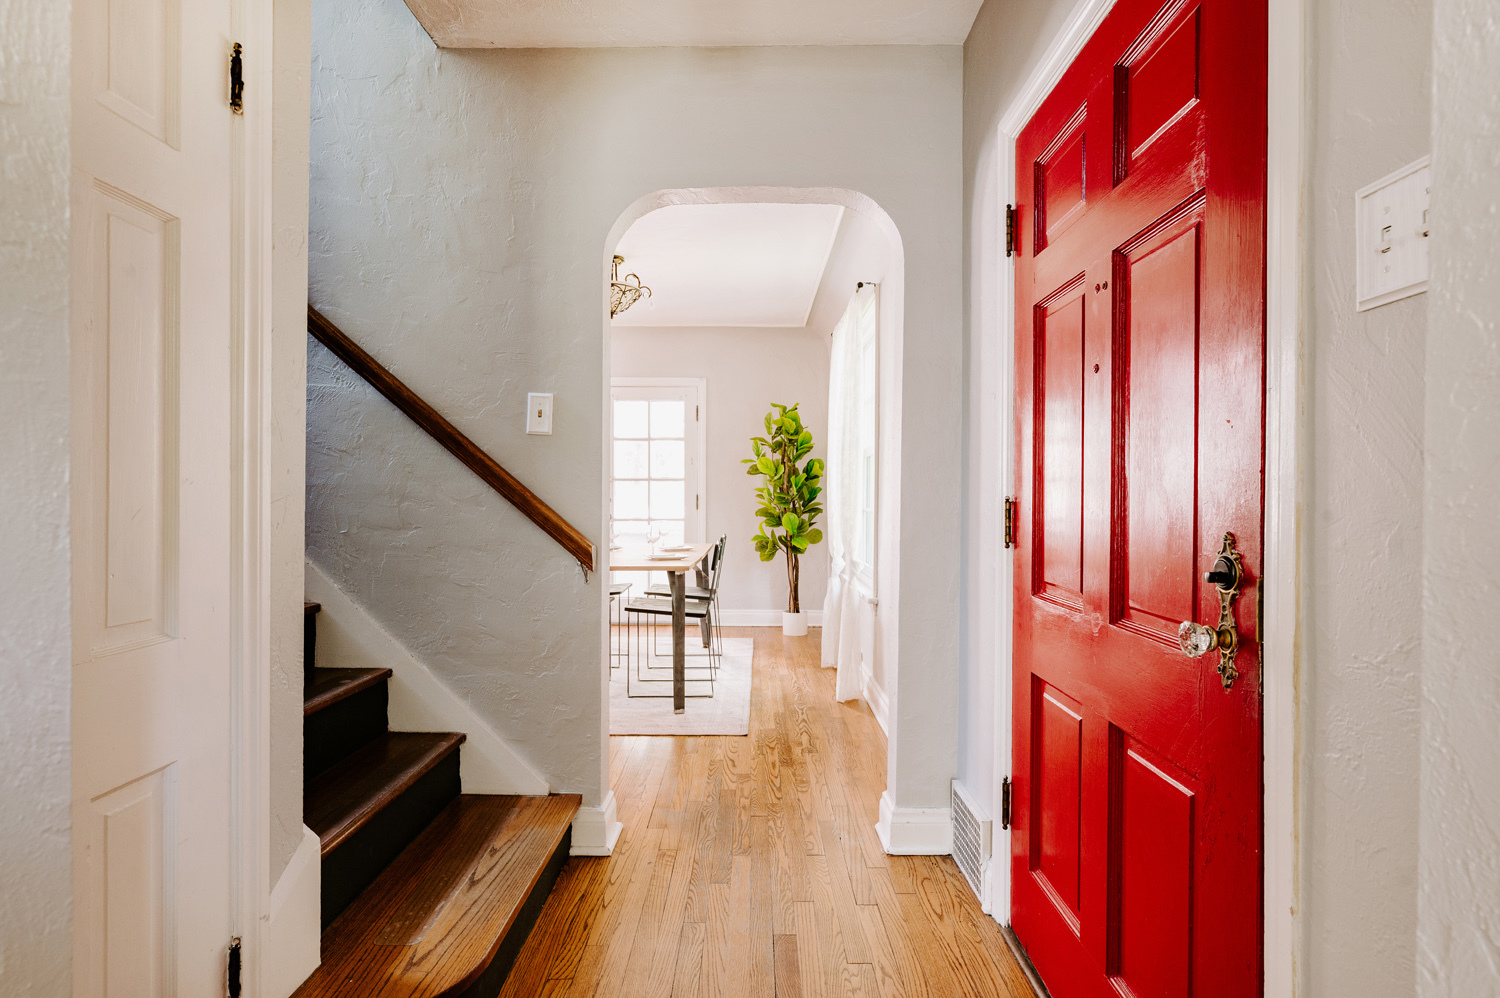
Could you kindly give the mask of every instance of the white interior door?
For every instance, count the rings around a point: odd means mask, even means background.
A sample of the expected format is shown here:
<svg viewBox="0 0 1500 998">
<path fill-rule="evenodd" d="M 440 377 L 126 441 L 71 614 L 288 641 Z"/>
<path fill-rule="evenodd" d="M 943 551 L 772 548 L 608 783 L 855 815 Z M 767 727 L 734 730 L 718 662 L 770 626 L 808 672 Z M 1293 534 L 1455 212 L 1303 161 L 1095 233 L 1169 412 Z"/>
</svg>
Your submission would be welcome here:
<svg viewBox="0 0 1500 998">
<path fill-rule="evenodd" d="M 74 4 L 72 372 L 74 988 L 82 996 L 222 995 L 231 918 L 230 697 L 230 179 L 232 114 L 227 103 L 230 18 L 228 0 L 79 0 Z"/>
</svg>

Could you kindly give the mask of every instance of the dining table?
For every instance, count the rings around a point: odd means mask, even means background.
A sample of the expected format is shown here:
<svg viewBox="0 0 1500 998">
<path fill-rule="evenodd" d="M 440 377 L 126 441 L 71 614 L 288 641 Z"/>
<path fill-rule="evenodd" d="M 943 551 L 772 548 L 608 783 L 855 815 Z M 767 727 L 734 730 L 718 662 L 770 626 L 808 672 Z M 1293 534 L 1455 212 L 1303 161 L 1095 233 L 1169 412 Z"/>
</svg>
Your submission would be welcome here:
<svg viewBox="0 0 1500 998">
<path fill-rule="evenodd" d="M 690 570 L 696 572 L 696 585 L 706 587 L 708 580 L 702 563 L 714 545 L 710 543 L 692 543 L 670 547 L 623 546 L 609 553 L 609 569 L 613 571 L 660 571 L 668 573 L 672 612 L 673 681 L 673 710 L 677 715 L 685 712 L 686 575 Z M 705 648 L 710 645 L 710 629 L 706 617 L 701 624 Z"/>
</svg>

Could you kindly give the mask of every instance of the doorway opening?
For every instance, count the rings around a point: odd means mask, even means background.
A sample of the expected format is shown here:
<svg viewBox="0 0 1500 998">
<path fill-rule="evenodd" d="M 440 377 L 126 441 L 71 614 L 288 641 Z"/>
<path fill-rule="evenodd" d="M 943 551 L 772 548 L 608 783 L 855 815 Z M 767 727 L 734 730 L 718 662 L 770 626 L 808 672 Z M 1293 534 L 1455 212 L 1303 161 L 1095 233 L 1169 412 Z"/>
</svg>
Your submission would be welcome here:
<svg viewBox="0 0 1500 998">
<path fill-rule="evenodd" d="M 639 728 L 636 683 L 671 675 L 661 650 L 675 652 L 671 612 L 648 613 L 645 599 L 671 606 L 671 574 L 645 561 L 700 544 L 710 550 L 684 576 L 684 590 L 700 598 L 705 615 L 682 620 L 684 693 L 680 716 L 665 696 L 662 711 L 676 720 L 660 733 L 697 731 L 695 718 L 717 717 L 743 657 L 747 709 L 755 641 L 794 634 L 798 622 L 786 620 L 790 586 L 784 549 L 763 561 L 753 539 L 772 533 L 757 488 L 764 479 L 746 474 L 755 436 L 769 439 L 766 420 L 789 409 L 812 444 L 795 461 L 804 475 L 814 461 L 824 477 L 799 555 L 798 588 L 806 655 L 837 667 L 838 698 L 862 700 L 889 736 L 889 694 L 895 673 L 896 563 L 900 425 L 899 394 L 903 257 L 893 223 L 862 194 L 836 189 L 738 188 L 662 191 L 642 199 L 621 216 L 605 248 L 605 274 L 619 255 L 622 280 L 652 288 L 606 322 L 610 378 L 604 430 L 611 565 L 629 564 L 611 574 L 601 643 L 609 733 L 632 734 Z M 830 640 L 829 614 L 840 627 Z M 621 695 L 627 674 L 632 698 Z"/>
</svg>

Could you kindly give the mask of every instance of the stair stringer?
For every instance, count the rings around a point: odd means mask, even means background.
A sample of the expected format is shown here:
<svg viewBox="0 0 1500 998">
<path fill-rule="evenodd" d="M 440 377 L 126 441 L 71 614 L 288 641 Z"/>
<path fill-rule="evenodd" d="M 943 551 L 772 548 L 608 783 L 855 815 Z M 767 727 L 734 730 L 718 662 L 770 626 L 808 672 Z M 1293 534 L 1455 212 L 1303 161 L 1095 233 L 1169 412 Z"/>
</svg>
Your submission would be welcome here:
<svg viewBox="0 0 1500 998">
<path fill-rule="evenodd" d="M 394 674 L 389 682 L 389 727 L 396 731 L 455 731 L 468 735 L 460 759 L 460 777 L 463 793 L 543 796 L 551 792 L 546 780 L 479 716 L 369 614 L 311 561 L 305 563 L 305 599 L 322 604 L 317 633 L 317 662 L 320 667 L 353 668 L 391 668 Z"/>
</svg>

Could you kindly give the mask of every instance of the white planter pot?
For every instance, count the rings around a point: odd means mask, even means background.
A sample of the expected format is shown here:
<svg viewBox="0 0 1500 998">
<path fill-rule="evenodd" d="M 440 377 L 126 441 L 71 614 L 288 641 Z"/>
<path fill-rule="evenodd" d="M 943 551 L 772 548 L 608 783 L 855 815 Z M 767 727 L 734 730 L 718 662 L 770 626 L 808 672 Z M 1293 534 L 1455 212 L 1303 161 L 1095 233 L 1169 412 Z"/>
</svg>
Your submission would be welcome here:
<svg viewBox="0 0 1500 998">
<path fill-rule="evenodd" d="M 782 628 L 784 636 L 806 636 L 808 628 L 806 612 L 789 613 L 784 611 Z"/>
</svg>

